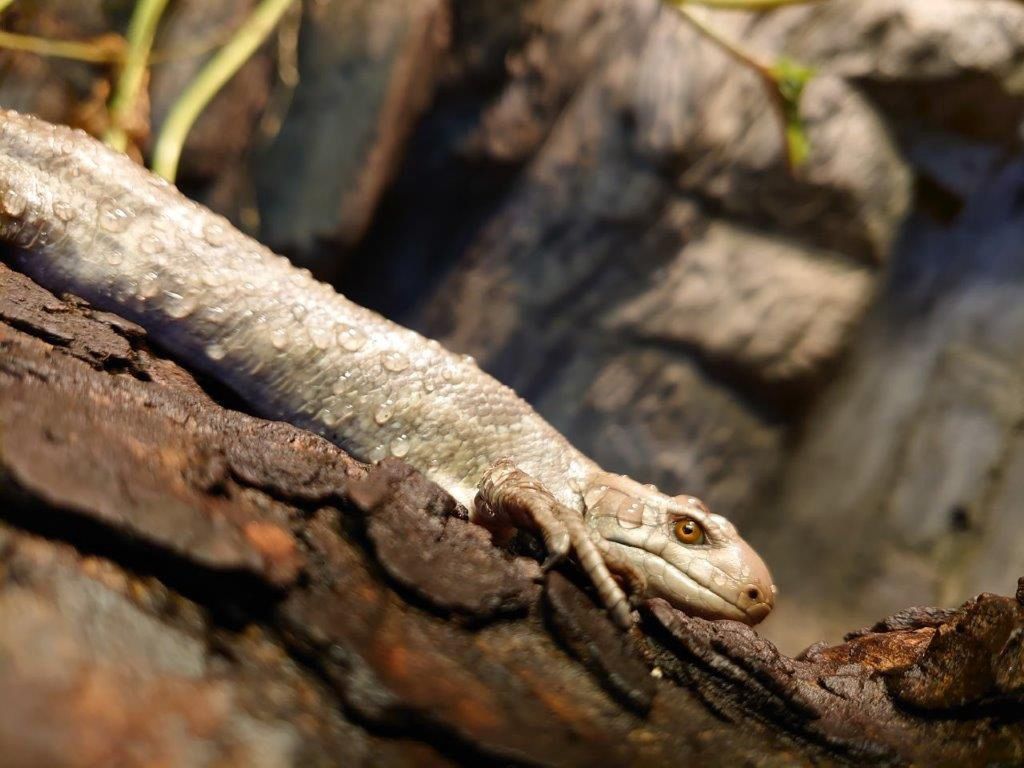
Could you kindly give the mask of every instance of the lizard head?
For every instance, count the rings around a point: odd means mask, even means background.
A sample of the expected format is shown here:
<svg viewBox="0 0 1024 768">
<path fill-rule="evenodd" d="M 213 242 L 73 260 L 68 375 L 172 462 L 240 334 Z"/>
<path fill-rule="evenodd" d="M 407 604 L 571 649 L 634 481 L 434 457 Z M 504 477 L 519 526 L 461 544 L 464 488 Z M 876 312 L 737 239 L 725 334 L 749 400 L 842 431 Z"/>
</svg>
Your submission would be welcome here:
<svg viewBox="0 0 1024 768">
<path fill-rule="evenodd" d="M 624 476 L 603 474 L 589 485 L 584 495 L 587 521 L 621 558 L 636 568 L 646 597 L 661 597 L 685 612 L 711 619 L 733 619 L 752 625 L 764 619 L 773 608 L 776 589 L 766 565 L 727 519 L 710 512 L 700 500 L 690 496 L 670 497 Z"/>
</svg>

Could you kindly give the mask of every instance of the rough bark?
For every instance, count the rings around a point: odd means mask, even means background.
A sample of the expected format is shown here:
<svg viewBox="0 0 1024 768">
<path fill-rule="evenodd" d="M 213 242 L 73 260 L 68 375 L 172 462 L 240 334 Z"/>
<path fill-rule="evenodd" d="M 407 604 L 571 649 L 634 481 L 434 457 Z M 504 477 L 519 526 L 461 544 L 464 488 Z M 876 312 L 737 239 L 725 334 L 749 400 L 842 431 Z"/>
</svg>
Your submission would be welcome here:
<svg viewBox="0 0 1024 768">
<path fill-rule="evenodd" d="M 535 562 L 495 550 L 444 496 L 395 463 L 369 472 L 317 438 L 241 415 L 234 398 L 151 352 L 137 327 L 43 293 L 15 274 L 0 271 L 0 705 L 0 751 L 15 763 L 415 764 L 488 762 L 559 764 L 1021 763 L 1021 599 L 983 597 L 952 609 L 979 591 L 1005 592 L 1024 570 L 1020 512 L 1022 376 L 1020 86 L 1024 54 L 1024 6 L 1010 0 L 840 0 L 765 15 L 707 13 L 708 23 L 769 61 L 782 52 L 817 68 L 803 104 L 813 153 L 799 174 L 788 171 L 771 102 L 757 78 L 652 0 L 538 0 L 510 3 L 330 0 L 307 4 L 210 105 L 188 141 L 181 178 L 187 191 L 283 248 L 355 297 L 475 355 L 608 468 L 706 497 L 766 554 L 781 587 L 779 607 L 760 632 L 687 618 L 651 604 L 639 632 L 623 641 L 575 584 L 571 567 L 540 582 Z M 0 52 L 0 103 L 99 131 L 112 71 L 75 62 Z M 13 3 L 3 27 L 58 38 L 85 38 L 124 28 L 126 5 L 92 0 Z M 253 3 L 174 2 L 155 46 L 172 54 L 224 35 Z M 204 56 L 173 57 L 155 68 L 134 136 L 143 155 L 150 135 Z M 791 652 L 912 604 L 944 607 L 902 612 L 841 644 Z"/>
<path fill-rule="evenodd" d="M 1024 579 L 1016 597 L 981 596 L 956 611 L 909 611 L 831 647 L 817 646 L 793 660 L 745 625 L 690 618 L 655 600 L 642 607 L 642 624 L 628 636 L 620 633 L 575 581 L 571 565 L 542 577 L 536 561 L 497 549 L 448 496 L 397 460 L 369 469 L 314 435 L 246 415 L 149 347 L 142 329 L 69 298 L 57 298 L 0 265 L 0 749 L 6 765 L 435 765 L 494 763 L 533 765 L 764 765 L 943 762 L 967 765 L 1010 764 L 1024 760 Z"/>
</svg>

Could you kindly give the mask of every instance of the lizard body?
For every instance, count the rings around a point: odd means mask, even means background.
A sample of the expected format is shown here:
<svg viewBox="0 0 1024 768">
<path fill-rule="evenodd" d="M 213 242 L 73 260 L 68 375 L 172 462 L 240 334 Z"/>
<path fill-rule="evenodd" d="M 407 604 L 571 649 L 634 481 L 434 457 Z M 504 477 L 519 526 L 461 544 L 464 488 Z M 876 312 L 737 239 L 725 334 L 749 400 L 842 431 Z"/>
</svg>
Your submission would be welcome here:
<svg viewBox="0 0 1024 768">
<path fill-rule="evenodd" d="M 183 196 L 171 185 L 84 134 L 10 111 L 0 111 L 0 240 L 15 247 L 14 265 L 51 290 L 70 292 L 135 321 L 175 355 L 231 387 L 264 416 L 285 420 L 320 434 L 365 460 L 400 457 L 443 487 L 470 510 L 472 519 L 500 535 L 515 525 L 539 529 L 552 556 L 558 558 L 573 549 L 613 616 L 623 626 L 630 622 L 628 604 L 610 572 L 618 573 L 637 590 L 711 618 L 728 617 L 755 624 L 771 610 L 775 590 L 764 564 L 728 522 L 691 497 L 668 497 L 624 477 L 605 473 L 507 387 L 480 370 L 475 363 L 352 302 L 239 231 L 221 217 Z"/>
</svg>

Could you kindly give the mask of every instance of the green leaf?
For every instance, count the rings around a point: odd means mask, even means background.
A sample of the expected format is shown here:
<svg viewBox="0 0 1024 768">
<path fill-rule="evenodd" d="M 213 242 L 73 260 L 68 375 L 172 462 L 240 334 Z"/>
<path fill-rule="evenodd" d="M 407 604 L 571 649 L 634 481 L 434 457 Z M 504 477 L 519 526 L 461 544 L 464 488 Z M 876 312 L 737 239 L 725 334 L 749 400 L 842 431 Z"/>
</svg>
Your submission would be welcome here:
<svg viewBox="0 0 1024 768">
<path fill-rule="evenodd" d="M 778 96 L 784 123 L 788 157 L 791 168 L 798 168 L 806 162 L 810 152 L 810 142 L 803 122 L 800 117 L 800 100 L 807 84 L 815 76 L 815 71 L 783 55 L 765 72 L 774 83 Z"/>
</svg>

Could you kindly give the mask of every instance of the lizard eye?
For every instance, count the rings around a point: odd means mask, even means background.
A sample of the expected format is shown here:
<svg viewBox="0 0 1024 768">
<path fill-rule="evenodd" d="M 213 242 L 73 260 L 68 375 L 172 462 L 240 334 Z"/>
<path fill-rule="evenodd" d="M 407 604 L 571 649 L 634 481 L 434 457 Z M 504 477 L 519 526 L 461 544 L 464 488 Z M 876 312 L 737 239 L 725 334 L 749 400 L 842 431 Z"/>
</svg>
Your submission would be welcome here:
<svg viewBox="0 0 1024 768">
<path fill-rule="evenodd" d="M 676 536 L 679 541 L 688 545 L 697 545 L 703 543 L 705 539 L 704 531 L 701 525 L 691 518 L 684 518 L 675 523 L 674 530 Z"/>
</svg>

